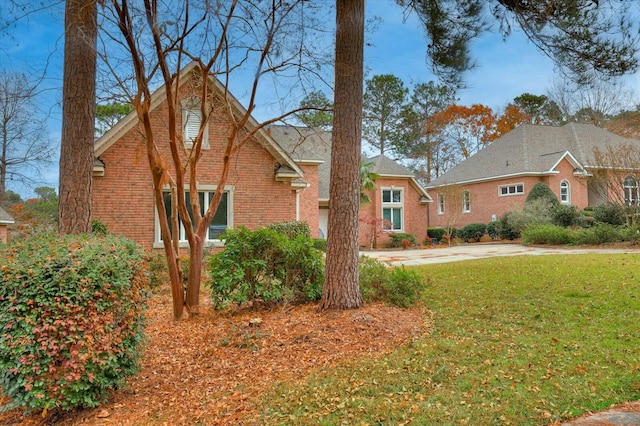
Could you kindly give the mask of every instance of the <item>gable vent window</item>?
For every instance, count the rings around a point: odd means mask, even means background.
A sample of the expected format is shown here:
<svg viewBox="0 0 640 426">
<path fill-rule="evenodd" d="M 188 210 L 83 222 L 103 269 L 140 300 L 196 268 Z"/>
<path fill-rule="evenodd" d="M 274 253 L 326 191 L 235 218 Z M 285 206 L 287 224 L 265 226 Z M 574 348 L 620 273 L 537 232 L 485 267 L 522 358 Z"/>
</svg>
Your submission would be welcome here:
<svg viewBox="0 0 640 426">
<path fill-rule="evenodd" d="M 191 148 L 199 133 L 203 118 L 201 107 L 201 103 L 199 98 L 186 98 L 181 103 L 182 110 L 183 136 L 185 145 L 187 148 Z M 203 142 L 202 149 L 209 149 L 208 132 L 208 125 L 204 129 Z"/>
</svg>

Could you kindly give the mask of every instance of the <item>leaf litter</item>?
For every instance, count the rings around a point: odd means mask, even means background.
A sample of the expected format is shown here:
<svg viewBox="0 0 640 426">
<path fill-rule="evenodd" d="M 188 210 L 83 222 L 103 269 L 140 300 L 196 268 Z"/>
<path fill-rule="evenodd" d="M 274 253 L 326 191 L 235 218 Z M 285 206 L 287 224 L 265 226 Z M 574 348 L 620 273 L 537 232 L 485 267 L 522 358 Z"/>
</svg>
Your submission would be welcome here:
<svg viewBox="0 0 640 426">
<path fill-rule="evenodd" d="M 178 322 L 172 320 L 170 295 L 165 291 L 150 298 L 147 313 L 147 344 L 144 350 L 140 374 L 128 379 L 128 386 L 114 392 L 108 402 L 99 407 L 65 412 L 50 410 L 46 413 L 26 413 L 19 409 L 0 412 L 0 425 L 143 425 L 147 424 L 168 425 L 244 425 L 259 424 L 261 397 L 279 383 L 290 383 L 304 380 L 311 372 L 334 367 L 340 363 L 364 357 L 378 357 L 415 338 L 422 336 L 431 326 L 422 308 L 404 309 L 374 303 L 358 310 L 319 312 L 315 304 L 258 309 L 248 309 L 222 313 L 214 311 L 207 296 L 201 295 L 201 315 Z M 8 403 L 7 398 L 1 398 L 0 405 Z"/>
</svg>

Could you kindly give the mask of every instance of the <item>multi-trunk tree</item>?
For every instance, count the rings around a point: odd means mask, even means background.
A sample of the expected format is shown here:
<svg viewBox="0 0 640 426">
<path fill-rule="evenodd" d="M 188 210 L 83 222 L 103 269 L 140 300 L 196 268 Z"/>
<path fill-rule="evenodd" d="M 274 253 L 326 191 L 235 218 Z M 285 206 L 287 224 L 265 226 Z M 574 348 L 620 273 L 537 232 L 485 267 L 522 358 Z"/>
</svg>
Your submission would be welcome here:
<svg viewBox="0 0 640 426">
<path fill-rule="evenodd" d="M 273 77 L 292 77 L 290 70 L 299 67 L 317 68 L 316 58 L 297 35 L 313 35 L 312 19 L 314 6 L 300 0 L 288 2 L 198 2 L 180 1 L 169 4 L 146 0 L 141 3 L 132 4 L 124 0 L 111 0 L 105 7 L 103 28 L 111 43 L 119 45 L 124 57 L 116 58 L 112 47 L 102 56 L 117 72 L 113 76 L 135 110 L 142 127 L 146 153 L 153 182 L 155 203 L 171 282 L 174 317 L 179 320 L 186 309 L 192 316 L 198 313 L 202 263 L 206 236 L 222 199 L 233 163 L 241 148 L 266 126 L 306 109 L 298 107 L 257 124 L 253 116 L 263 81 Z M 188 195 L 198 193 L 198 179 L 203 147 L 208 143 L 206 129 L 212 120 L 225 123 L 222 137 L 226 141 L 224 150 L 218 153 L 222 164 L 217 174 L 216 189 L 205 206 L 201 197 Z M 180 220 L 189 248 L 189 269 L 185 292 L 183 285 L 179 241 L 180 224 Z M 163 102 L 167 109 L 167 120 L 159 127 L 154 120 L 153 89 L 162 85 Z M 193 110 L 194 121 L 186 117 L 188 127 L 192 126 L 193 138 L 186 140 L 180 122 L 185 101 L 193 103 L 187 110 Z M 242 109 L 231 94 L 230 84 L 241 81 L 247 93 L 245 97 L 246 107 Z M 132 64 L 132 68 L 126 70 L 124 58 Z"/>
</svg>

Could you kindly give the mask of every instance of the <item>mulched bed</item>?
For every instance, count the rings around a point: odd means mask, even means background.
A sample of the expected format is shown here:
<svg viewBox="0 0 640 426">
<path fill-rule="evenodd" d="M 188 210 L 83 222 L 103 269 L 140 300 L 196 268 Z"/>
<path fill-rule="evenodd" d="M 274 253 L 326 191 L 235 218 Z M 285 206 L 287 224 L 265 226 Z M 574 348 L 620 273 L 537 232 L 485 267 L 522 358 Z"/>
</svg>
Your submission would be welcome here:
<svg viewBox="0 0 640 426">
<path fill-rule="evenodd" d="M 376 304 L 357 310 L 320 313 L 315 305 L 289 306 L 267 309 L 218 313 L 209 308 L 210 303 L 203 294 L 202 315 L 179 322 L 173 322 L 170 295 L 166 292 L 152 297 L 149 301 L 147 333 L 148 341 L 140 374 L 130 379 L 128 387 L 114 392 L 109 402 L 99 408 L 64 412 L 48 412 L 44 418 L 40 413 L 24 414 L 20 409 L 0 413 L 0 424 L 5 425 L 177 425 L 203 424 L 207 425 L 258 424 L 260 397 L 277 383 L 301 381 L 313 370 L 330 368 L 341 362 L 362 357 L 379 356 L 406 342 L 427 332 L 430 324 L 422 308 L 403 309 Z"/>
</svg>

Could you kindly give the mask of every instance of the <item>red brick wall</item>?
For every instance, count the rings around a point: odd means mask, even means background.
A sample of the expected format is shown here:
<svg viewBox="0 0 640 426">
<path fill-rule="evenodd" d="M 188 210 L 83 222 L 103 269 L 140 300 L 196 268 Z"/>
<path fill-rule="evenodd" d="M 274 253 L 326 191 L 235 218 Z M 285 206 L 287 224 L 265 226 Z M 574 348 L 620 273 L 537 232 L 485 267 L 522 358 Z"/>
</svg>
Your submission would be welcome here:
<svg viewBox="0 0 640 426">
<path fill-rule="evenodd" d="M 416 243 L 421 244 L 426 235 L 427 223 L 426 215 L 427 213 L 427 208 L 425 204 L 419 204 L 420 194 L 410 182 L 407 178 L 391 178 L 381 177 L 376 180 L 376 189 L 368 192 L 371 202 L 360 206 L 360 217 L 359 240 L 360 246 L 369 248 L 372 225 L 366 223 L 367 221 L 374 220 L 378 220 L 382 218 L 382 189 L 387 189 L 392 188 L 397 189 L 402 188 L 404 197 L 404 230 L 401 232 L 412 234 L 416 237 Z M 390 231 L 383 231 L 376 239 L 376 243 L 377 247 L 383 247 L 388 245 L 391 240 L 389 236 Z"/>
<path fill-rule="evenodd" d="M 588 205 L 588 195 L 586 179 L 573 176 L 574 168 L 567 160 L 563 160 L 556 169 L 559 173 L 555 175 L 538 177 L 534 176 L 520 177 L 480 183 L 465 186 L 464 189 L 470 191 L 471 201 L 471 208 L 469 213 L 460 213 L 463 205 L 453 206 L 446 202 L 444 215 L 438 214 L 438 189 L 428 191 L 434 202 L 429 204 L 429 226 L 447 226 L 448 216 L 454 208 L 459 209 L 455 227 L 460 228 L 471 223 L 490 223 L 494 214 L 498 220 L 504 213 L 522 208 L 529 192 L 536 183 L 543 182 L 560 198 L 560 182 L 565 179 L 569 182 L 571 194 L 571 204 L 581 209 Z M 499 186 L 524 183 L 524 194 L 504 196 L 499 195 Z"/>
<path fill-rule="evenodd" d="M 140 129 L 137 125 L 99 157 L 105 164 L 105 177 L 94 177 L 93 196 L 93 217 L 106 223 L 109 230 L 135 240 L 146 248 L 152 248 L 155 238 L 155 216 L 152 179 L 146 156 L 146 150 Z M 275 182 L 276 162 L 272 156 L 255 141 L 251 141 L 242 147 L 231 163 L 231 169 L 226 185 L 233 185 L 233 227 L 243 225 L 253 229 L 278 221 L 288 221 L 296 219 L 296 194 L 289 182 Z M 209 124 L 210 149 L 204 151 L 199 163 L 198 185 L 217 185 L 222 165 L 222 155 L 228 133 L 228 127 L 220 114 L 214 114 Z M 164 103 L 153 113 L 153 123 L 156 129 L 155 136 L 159 148 L 169 164 L 170 158 L 166 126 L 167 112 Z M 317 203 L 314 217 L 307 219 L 317 235 Z M 309 197 L 303 197 L 305 214 L 311 210 Z M 317 166 L 313 185 L 317 194 Z M 181 121 L 181 113 L 177 112 L 179 126 Z M 315 190 L 307 188 L 310 194 Z M 313 175 L 311 166 L 308 172 Z"/>
<path fill-rule="evenodd" d="M 306 188 L 300 190 L 300 220 L 306 221 L 309 225 L 311 232 L 311 236 L 314 238 L 318 238 L 319 234 L 319 212 L 318 199 L 319 195 L 318 180 L 318 164 L 301 165 L 301 167 L 304 173 L 304 179 L 310 185 Z"/>
</svg>

